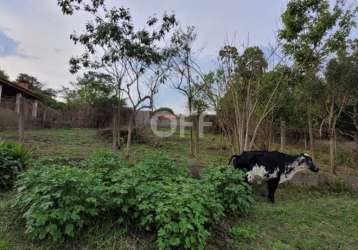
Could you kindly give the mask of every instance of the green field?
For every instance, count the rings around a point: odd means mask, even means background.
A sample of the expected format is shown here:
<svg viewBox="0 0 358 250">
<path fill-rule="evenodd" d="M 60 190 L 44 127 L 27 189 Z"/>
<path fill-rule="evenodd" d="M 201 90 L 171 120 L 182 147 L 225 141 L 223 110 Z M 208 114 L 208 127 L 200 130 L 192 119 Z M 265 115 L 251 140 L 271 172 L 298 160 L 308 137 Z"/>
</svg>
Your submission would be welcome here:
<svg viewBox="0 0 358 250">
<path fill-rule="evenodd" d="M 211 236 L 206 249 L 357 249 L 358 243 L 358 194 L 338 189 L 316 188 L 299 188 L 287 185 L 279 188 L 277 195 L 277 204 L 268 203 L 260 194 L 262 190 L 257 190 L 256 201 L 253 209 L 247 217 L 241 218 L 229 216 L 222 222 L 210 228 Z M 134 229 L 126 233 L 112 221 L 105 218 L 87 229 L 77 238 L 59 246 L 48 242 L 31 242 L 26 239 L 20 220 L 14 215 L 10 206 L 14 196 L 14 192 L 0 194 L 0 249 L 153 249 L 155 245 L 153 235 L 145 234 Z M 35 158 L 44 156 L 69 158 L 73 160 L 82 160 L 97 151 L 111 150 L 110 143 L 98 137 L 95 130 L 77 129 L 59 129 L 57 130 L 39 130 L 26 132 L 25 144 L 30 148 Z M 194 162 L 204 166 L 208 164 L 226 164 L 230 153 L 220 146 L 220 138 L 211 135 L 204 138 L 201 145 L 200 157 L 196 159 L 188 158 L 188 140 L 177 136 L 152 143 L 140 144 L 134 144 L 130 162 L 139 161 L 147 156 L 163 152 L 171 158 L 189 165 Z M 327 156 L 322 145 L 319 158 L 324 171 L 329 172 L 324 163 Z M 16 133 L 3 132 L 0 136 L 10 139 L 16 138 Z M 294 152 L 299 150 L 295 145 L 287 150 Z M 351 171 L 356 171 L 353 167 Z"/>
</svg>

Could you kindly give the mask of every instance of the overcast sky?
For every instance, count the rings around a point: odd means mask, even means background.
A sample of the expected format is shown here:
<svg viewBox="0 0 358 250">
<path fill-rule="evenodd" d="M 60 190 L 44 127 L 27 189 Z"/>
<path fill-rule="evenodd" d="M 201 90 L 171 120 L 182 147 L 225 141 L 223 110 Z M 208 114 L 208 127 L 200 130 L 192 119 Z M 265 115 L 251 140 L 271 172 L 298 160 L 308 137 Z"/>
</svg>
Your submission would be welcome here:
<svg viewBox="0 0 358 250">
<path fill-rule="evenodd" d="M 67 86 L 77 77 L 70 74 L 68 61 L 70 57 L 80 53 L 81 48 L 74 46 L 69 37 L 73 31 L 81 31 L 88 16 L 84 15 L 63 16 L 56 4 L 58 0 L 0 0 L 0 68 L 6 71 L 13 80 L 21 72 L 35 76 L 49 87 L 59 89 L 63 86 Z M 234 40 L 241 43 L 249 41 L 250 45 L 267 46 L 275 42 L 275 35 L 280 26 L 280 15 L 284 10 L 288 0 L 148 0 L 127 0 L 123 1 L 111 0 L 112 3 L 130 8 L 136 24 L 142 25 L 147 17 L 156 14 L 160 15 L 165 12 L 174 12 L 182 26 L 195 25 L 198 35 L 197 47 L 202 49 L 199 60 L 203 67 L 208 68 L 213 65 L 219 48 L 228 40 Z M 160 92 L 156 106 L 170 106 L 180 113 L 186 109 L 182 97 L 169 88 L 164 88 Z"/>
</svg>

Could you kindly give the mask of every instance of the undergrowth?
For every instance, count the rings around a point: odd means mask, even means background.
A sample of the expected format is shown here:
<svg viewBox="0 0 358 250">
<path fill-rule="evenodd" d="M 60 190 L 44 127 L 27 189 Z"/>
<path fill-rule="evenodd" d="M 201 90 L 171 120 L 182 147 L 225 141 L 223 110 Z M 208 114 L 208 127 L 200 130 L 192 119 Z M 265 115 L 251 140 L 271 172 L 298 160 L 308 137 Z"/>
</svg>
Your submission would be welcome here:
<svg viewBox="0 0 358 250">
<path fill-rule="evenodd" d="M 37 241 L 45 240 L 57 242 L 62 242 L 72 239 L 93 222 L 109 216 L 124 228 L 128 225 L 134 226 L 143 231 L 153 232 L 156 236 L 158 249 L 184 248 L 189 249 L 203 249 L 210 234 L 209 227 L 217 222 L 228 213 L 245 214 L 252 205 L 251 188 L 244 182 L 244 174 L 226 166 L 208 168 L 200 180 L 188 177 L 184 167 L 162 156 L 157 156 L 133 165 L 128 164 L 115 154 L 109 153 L 99 153 L 81 162 L 78 167 L 71 165 L 64 165 L 43 161 L 21 175 L 17 184 L 18 192 L 16 200 L 13 206 L 23 218 L 26 228 L 26 233 L 30 239 Z"/>
</svg>

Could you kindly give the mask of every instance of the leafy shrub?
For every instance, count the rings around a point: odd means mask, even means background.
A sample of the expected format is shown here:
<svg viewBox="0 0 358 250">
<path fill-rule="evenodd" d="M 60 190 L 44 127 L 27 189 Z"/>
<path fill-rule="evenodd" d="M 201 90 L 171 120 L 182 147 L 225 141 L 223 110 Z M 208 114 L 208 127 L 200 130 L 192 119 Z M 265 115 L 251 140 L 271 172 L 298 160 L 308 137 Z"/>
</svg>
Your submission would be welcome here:
<svg viewBox="0 0 358 250">
<path fill-rule="evenodd" d="M 237 169 L 225 166 L 221 166 L 217 167 L 211 167 L 207 169 L 204 174 L 207 182 L 214 186 L 215 190 L 215 194 L 224 206 L 226 211 L 236 213 L 236 212 L 247 213 L 249 209 L 254 201 L 252 197 L 252 190 L 250 185 L 245 182 L 245 174 Z"/>
<path fill-rule="evenodd" d="M 0 190 L 6 190 L 11 189 L 20 171 L 24 169 L 29 159 L 29 153 L 22 144 L 15 143 L 11 142 L 0 142 Z"/>
<path fill-rule="evenodd" d="M 109 154 L 98 154 L 83 162 L 86 168 L 77 168 L 66 166 L 45 166 L 35 168 L 21 175 L 18 185 L 20 191 L 14 207 L 20 208 L 26 221 L 26 231 L 32 239 L 39 239 L 50 238 L 57 241 L 69 237 L 74 237 L 76 232 L 88 224 L 103 212 L 110 214 L 120 223 L 126 223 L 136 226 L 143 230 L 156 232 L 158 248 L 163 249 L 183 248 L 188 249 L 204 249 L 209 233 L 208 227 L 224 216 L 226 212 L 243 212 L 247 211 L 252 202 L 249 186 L 245 183 L 243 174 L 226 167 L 211 168 L 206 171 L 203 179 L 199 180 L 188 178 L 185 167 L 180 167 L 173 161 L 161 156 L 146 160 L 133 166 L 123 163 L 119 156 Z"/>
<path fill-rule="evenodd" d="M 31 169 L 21 174 L 17 185 L 19 193 L 13 206 L 23 212 L 23 216 L 26 221 L 26 232 L 31 239 L 36 240 L 42 240 L 46 238 L 50 238 L 55 241 L 61 241 L 67 237 L 73 237 L 77 231 L 87 224 L 101 212 L 103 201 L 103 189 L 101 183 L 96 176 L 88 171 L 67 166 L 48 165 Z"/>
<path fill-rule="evenodd" d="M 109 181 L 109 178 L 113 172 L 119 168 L 121 166 L 125 165 L 125 164 L 121 157 L 118 153 L 110 152 L 97 152 L 86 160 L 81 163 L 81 166 L 85 168 L 98 175 L 98 179 L 99 178 L 106 183 Z"/>
<path fill-rule="evenodd" d="M 114 208 L 120 209 L 119 220 L 122 221 L 129 219 L 133 223 L 146 230 L 153 230 L 157 231 L 158 245 L 160 249 L 170 249 L 181 246 L 188 249 L 195 248 L 203 248 L 206 240 L 209 234 L 205 226 L 216 221 L 219 217 L 223 215 L 223 207 L 215 199 L 213 194 L 214 190 L 211 186 L 204 185 L 192 179 L 181 177 L 176 178 L 166 177 L 155 179 L 154 178 L 147 182 L 141 181 L 141 175 L 145 173 L 144 169 L 128 168 L 117 172 L 113 178 L 114 183 L 110 189 Z M 148 172 L 151 177 L 155 176 Z"/>
<path fill-rule="evenodd" d="M 158 245 L 159 249 L 171 249 L 179 247 L 190 249 L 204 249 L 206 240 L 209 235 L 207 226 L 217 222 L 224 214 L 224 209 L 221 203 L 216 200 L 214 194 L 214 189 L 209 185 L 203 185 L 194 180 L 186 178 L 180 178 L 175 181 L 171 180 L 167 182 L 157 182 L 149 189 L 143 187 L 138 198 L 141 202 L 138 210 L 143 215 L 140 222 L 144 226 L 154 222 L 158 233 Z"/>
<path fill-rule="evenodd" d="M 223 216 L 225 210 L 232 212 L 240 211 L 244 212 L 248 210 L 252 202 L 250 187 L 245 183 L 243 173 L 234 171 L 226 167 L 214 168 L 207 172 L 206 178 L 200 181 L 186 177 L 184 168 L 179 167 L 172 161 L 162 158 L 145 161 L 133 167 L 121 168 L 113 174 L 108 196 L 112 202 L 111 206 L 119 212 L 119 221 L 128 220 L 146 230 L 157 230 L 157 241 L 159 249 L 171 249 L 179 247 L 189 249 L 204 249 L 206 240 L 209 235 L 207 226 L 216 222 Z"/>
<path fill-rule="evenodd" d="M 121 155 L 117 153 L 108 151 L 99 151 L 93 155 L 88 158 L 85 162 L 86 167 L 95 169 L 108 168 L 114 170 L 118 168 L 123 162 Z"/>
</svg>

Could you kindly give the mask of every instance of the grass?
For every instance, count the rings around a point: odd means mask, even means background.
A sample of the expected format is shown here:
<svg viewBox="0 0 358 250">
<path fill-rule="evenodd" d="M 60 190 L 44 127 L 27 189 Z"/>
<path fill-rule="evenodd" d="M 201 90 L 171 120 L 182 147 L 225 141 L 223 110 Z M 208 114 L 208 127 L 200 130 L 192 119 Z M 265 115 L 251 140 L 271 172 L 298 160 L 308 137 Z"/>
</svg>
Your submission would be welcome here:
<svg viewBox="0 0 358 250">
<path fill-rule="evenodd" d="M 92 129 L 42 129 L 40 130 L 36 130 L 26 131 L 24 143 L 33 152 L 35 157 L 44 156 L 50 156 L 74 158 L 86 158 L 88 155 L 97 151 L 106 150 L 110 150 L 111 144 L 101 140 L 97 137 L 96 130 Z M 12 140 L 16 140 L 17 137 L 17 133 L 12 131 L 8 131 L 0 133 L 0 138 Z"/>
<path fill-rule="evenodd" d="M 349 249 L 355 249 L 358 244 L 358 198 L 356 194 L 319 189 L 297 188 L 287 185 L 279 188 L 277 195 L 277 203 L 272 205 L 259 195 L 256 196 L 256 205 L 248 217 L 242 218 L 230 217 L 221 225 L 215 226 L 212 230 L 212 235 L 208 245 L 208 249 Z M 40 243 L 29 242 L 24 235 L 24 230 L 18 222 L 19 218 L 15 218 L 10 206 L 14 193 L 0 193 L 0 250 L 17 249 L 41 250 L 48 249 L 153 249 L 153 235 L 144 235 L 136 231 L 132 231 L 128 234 L 114 222 L 105 220 L 98 222 L 82 233 L 78 239 L 59 246 L 44 242 Z M 26 132 L 25 144 L 32 149 L 34 156 L 64 157 L 74 159 L 82 159 L 97 151 L 111 150 L 110 141 L 104 141 L 97 137 L 95 130 L 87 129 L 57 129 L 53 130 L 35 130 Z M 139 161 L 149 155 L 160 153 L 165 153 L 171 158 L 185 163 L 198 162 L 202 165 L 215 164 L 226 164 L 231 152 L 223 150 L 220 144 L 220 137 L 209 135 L 202 139 L 200 156 L 196 159 L 189 157 L 188 150 L 189 146 L 187 138 L 180 138 L 178 135 L 148 144 L 134 144 L 130 161 Z M 325 171 L 329 171 L 325 163 L 327 156 L 325 145 L 320 145 L 318 149 L 318 161 Z M 16 139 L 16 132 L 1 132 L 0 137 L 10 139 Z M 295 146 L 289 146 L 286 152 L 293 153 L 302 152 L 302 148 Z M 352 162 L 350 166 L 351 172 L 357 171 Z M 342 161 L 347 158 L 343 152 Z"/>
<path fill-rule="evenodd" d="M 252 213 L 246 218 L 231 229 L 231 233 L 235 240 L 234 244 L 237 249 L 330 249 L 355 249 L 358 243 L 358 201 L 354 195 L 343 193 L 323 193 L 317 190 L 313 191 L 308 189 L 294 189 L 287 187 L 279 191 L 277 199 L 279 201 L 274 205 L 262 201 L 257 203 Z"/>
</svg>

